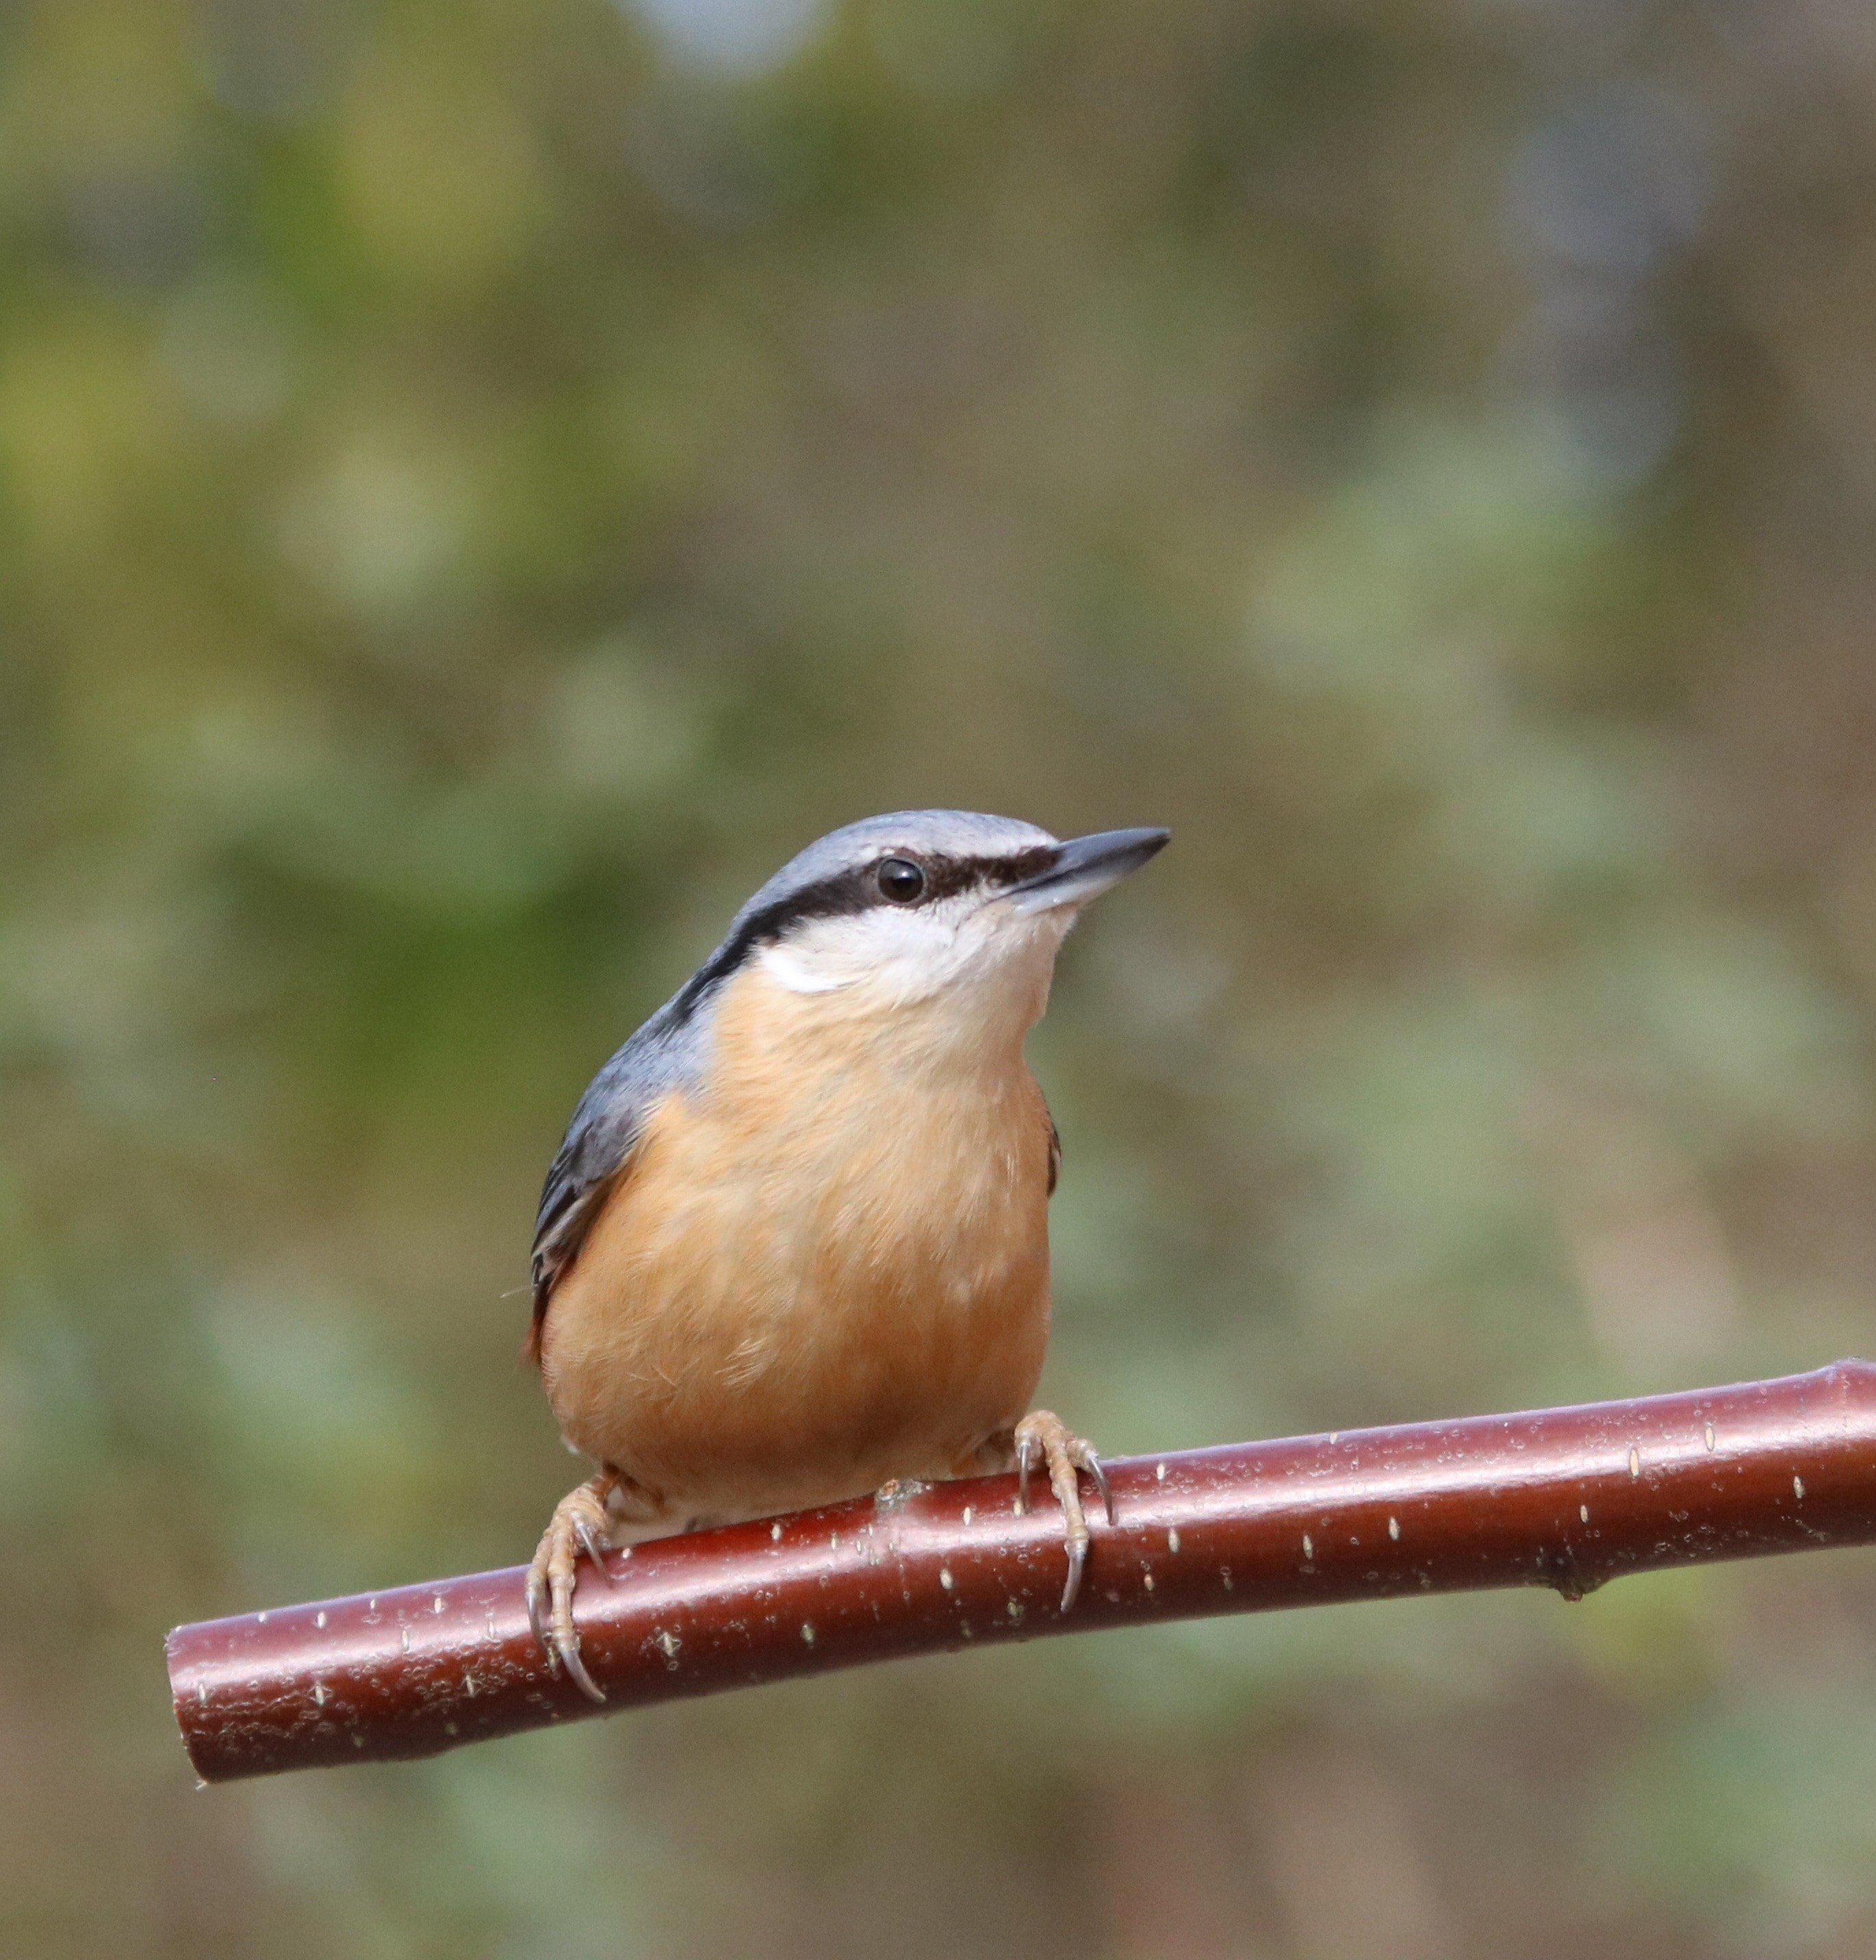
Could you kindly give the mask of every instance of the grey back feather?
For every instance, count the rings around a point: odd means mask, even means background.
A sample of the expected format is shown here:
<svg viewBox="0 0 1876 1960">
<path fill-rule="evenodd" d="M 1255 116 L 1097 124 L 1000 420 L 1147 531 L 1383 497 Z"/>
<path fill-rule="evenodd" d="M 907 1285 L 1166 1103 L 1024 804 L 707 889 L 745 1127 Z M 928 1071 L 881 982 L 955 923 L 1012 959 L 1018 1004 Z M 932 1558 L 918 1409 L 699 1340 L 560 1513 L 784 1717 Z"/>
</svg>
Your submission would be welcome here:
<svg viewBox="0 0 1876 1960">
<path fill-rule="evenodd" d="M 540 1330 L 553 1287 L 576 1255 L 595 1215 L 638 1146 L 651 1112 L 672 1090 L 694 1086 L 700 1077 L 705 1029 L 696 1018 L 680 1012 L 677 1001 L 667 1003 L 639 1028 L 604 1066 L 582 1096 L 545 1180 L 538 1209 L 530 1265 L 534 1309 L 530 1348 L 537 1351 Z"/>
</svg>

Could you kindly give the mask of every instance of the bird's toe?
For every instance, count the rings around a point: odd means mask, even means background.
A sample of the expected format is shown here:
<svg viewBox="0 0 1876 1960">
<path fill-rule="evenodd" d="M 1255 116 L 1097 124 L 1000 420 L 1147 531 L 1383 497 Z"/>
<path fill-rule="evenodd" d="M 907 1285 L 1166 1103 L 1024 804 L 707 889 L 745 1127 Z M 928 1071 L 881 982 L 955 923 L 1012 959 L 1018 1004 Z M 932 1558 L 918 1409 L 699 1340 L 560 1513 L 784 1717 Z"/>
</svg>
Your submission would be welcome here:
<svg viewBox="0 0 1876 1960">
<path fill-rule="evenodd" d="M 1107 1522 L 1116 1522 L 1114 1503 L 1105 1469 L 1095 1451 L 1086 1440 L 1072 1434 L 1053 1412 L 1039 1409 L 1026 1416 L 1016 1427 L 1014 1440 L 1018 1488 L 1016 1507 L 1019 1513 L 1027 1509 L 1029 1476 L 1037 1464 L 1045 1465 L 1053 1490 L 1063 1515 L 1068 1569 L 1060 1610 L 1070 1611 L 1078 1597 L 1087 1564 L 1091 1536 L 1081 1498 L 1078 1472 L 1086 1472 L 1102 1494 Z"/>
<path fill-rule="evenodd" d="M 606 1698 L 584 1664 L 572 1612 L 578 1555 L 582 1551 L 610 1583 L 611 1576 L 604 1563 L 609 1522 L 605 1503 L 610 1480 L 602 1475 L 570 1493 L 559 1503 L 535 1552 L 526 1584 L 526 1604 L 531 1629 L 551 1668 L 562 1668 L 588 1698 L 598 1703 Z"/>
</svg>

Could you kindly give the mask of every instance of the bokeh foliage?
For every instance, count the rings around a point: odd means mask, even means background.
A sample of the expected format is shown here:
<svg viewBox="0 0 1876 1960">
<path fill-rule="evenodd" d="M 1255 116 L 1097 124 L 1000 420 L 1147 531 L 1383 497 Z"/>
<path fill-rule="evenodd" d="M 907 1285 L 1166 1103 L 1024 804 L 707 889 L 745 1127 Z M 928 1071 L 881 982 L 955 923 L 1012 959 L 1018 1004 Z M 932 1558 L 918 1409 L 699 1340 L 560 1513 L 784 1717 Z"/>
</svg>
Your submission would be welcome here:
<svg viewBox="0 0 1876 1960">
<path fill-rule="evenodd" d="M 899 1667 L 488 1748 L 437 1764 L 195 1793 L 168 1729 L 158 1640 L 175 1620 L 518 1559 L 570 1475 L 517 1348 L 533 1195 L 588 1073 L 706 950 L 733 905 L 802 841 L 868 810 L 943 801 L 1077 828 L 1168 822 L 1177 845 L 1077 937 L 1034 1052 L 1066 1139 L 1050 1395 L 1112 1452 L 1665 1388 L 1811 1366 L 1871 1344 L 1876 1154 L 1876 46 L 1858 5 L 1072 0 L 14 0 L 0 26 L 0 1946 L 37 1956 L 1007 1955 L 1438 1960 L 1452 1955 L 1855 1956 L 1876 1949 L 1876 1570 L 1864 1554 L 1627 1583 L 1582 1604 L 1494 1598 L 1213 1624 Z"/>
</svg>

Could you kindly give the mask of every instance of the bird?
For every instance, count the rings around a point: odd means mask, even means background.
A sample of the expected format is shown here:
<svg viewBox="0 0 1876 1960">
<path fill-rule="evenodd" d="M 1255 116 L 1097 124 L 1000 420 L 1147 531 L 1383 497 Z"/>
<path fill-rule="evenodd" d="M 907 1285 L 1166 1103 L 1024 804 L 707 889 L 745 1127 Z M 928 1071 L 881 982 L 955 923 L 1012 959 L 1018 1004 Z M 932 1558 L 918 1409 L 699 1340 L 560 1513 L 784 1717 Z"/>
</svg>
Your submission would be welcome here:
<svg viewBox="0 0 1876 1960">
<path fill-rule="evenodd" d="M 1062 1609 L 1074 1605 L 1091 1542 L 1078 1478 L 1092 1479 L 1113 1522 L 1113 1500 L 1099 1454 L 1049 1411 L 1030 1407 L 1045 1357 L 1051 1309 L 1047 1211 L 1060 1166 L 1060 1139 L 1023 1046 L 1046 1007 L 1057 953 L 1084 905 L 1153 858 L 1170 838 L 1164 828 L 1123 829 L 1063 840 L 1027 822 L 934 808 L 876 816 L 838 828 L 796 854 L 737 912 L 721 945 L 602 1068 L 580 1100 L 543 1184 L 531 1255 L 533 1321 L 526 1342 L 566 1445 L 597 1468 L 556 1506 L 529 1569 L 527 1612 L 545 1657 L 595 1701 L 605 1699 L 582 1659 L 572 1611 L 581 1553 L 610 1583 L 604 1554 L 651 1538 L 830 1503 L 907 1483 L 1016 1470 L 1019 1511 L 1040 1465 L 1062 1509 L 1068 1565 Z"/>
</svg>

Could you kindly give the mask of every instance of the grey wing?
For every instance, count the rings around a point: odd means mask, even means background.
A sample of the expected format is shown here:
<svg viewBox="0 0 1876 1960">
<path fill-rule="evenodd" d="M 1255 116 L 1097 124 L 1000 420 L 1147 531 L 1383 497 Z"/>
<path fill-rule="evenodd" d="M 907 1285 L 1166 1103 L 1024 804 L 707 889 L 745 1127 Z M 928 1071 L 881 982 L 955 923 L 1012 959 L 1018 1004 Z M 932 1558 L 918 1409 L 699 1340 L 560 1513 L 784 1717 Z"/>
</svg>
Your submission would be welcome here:
<svg viewBox="0 0 1876 1960">
<path fill-rule="evenodd" d="M 555 1287 L 575 1261 L 588 1232 L 610 1195 L 629 1171 L 651 1112 L 668 1093 L 686 1085 L 693 1076 L 696 1045 L 690 1028 L 666 1009 L 642 1026 L 602 1069 L 584 1094 L 545 1179 L 537 1214 L 530 1262 L 533 1316 L 525 1352 L 538 1359 L 543 1327 Z"/>
</svg>

